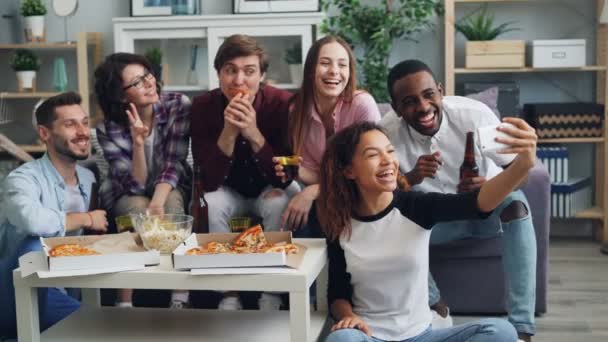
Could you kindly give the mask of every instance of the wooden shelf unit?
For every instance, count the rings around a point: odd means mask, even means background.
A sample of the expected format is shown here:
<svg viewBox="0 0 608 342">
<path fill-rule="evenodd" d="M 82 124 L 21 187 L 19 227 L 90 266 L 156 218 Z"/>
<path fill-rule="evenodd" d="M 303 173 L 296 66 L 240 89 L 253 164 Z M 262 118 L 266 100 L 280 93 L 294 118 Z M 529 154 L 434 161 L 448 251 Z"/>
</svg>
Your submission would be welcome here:
<svg viewBox="0 0 608 342">
<path fill-rule="evenodd" d="M 596 206 L 580 212 L 578 212 L 575 216 L 576 218 L 587 219 L 592 219 L 603 220 L 604 218 L 604 212 L 602 208 L 597 206 Z"/>
<path fill-rule="evenodd" d="M 91 92 L 89 78 L 89 57 L 92 56 L 92 61 L 94 66 L 99 64 L 102 59 L 102 34 L 99 32 L 79 32 L 75 42 L 18 44 L 0 44 L 0 50 L 26 49 L 58 51 L 63 50 L 72 51 L 76 53 L 76 69 L 78 86 L 76 90 L 82 97 L 82 106 L 85 111 L 91 114 L 90 99 Z M 6 92 L 0 91 L 0 96 L 3 100 L 18 99 L 26 100 L 27 99 L 33 100 L 51 97 L 60 94 L 57 92 L 49 91 L 27 92 Z M 45 152 L 46 148 L 41 145 L 17 145 L 25 151 L 29 153 L 36 153 Z"/>
<path fill-rule="evenodd" d="M 76 49 L 76 43 L 33 43 L 29 44 L 0 44 L 0 49 L 20 49 L 41 50 L 65 50 Z"/>
<path fill-rule="evenodd" d="M 588 137 L 586 138 L 560 138 L 540 139 L 539 138 L 538 143 L 543 144 L 548 143 L 546 144 L 553 143 L 592 143 L 603 144 L 605 139 L 602 137 Z"/>
<path fill-rule="evenodd" d="M 1 92 L 0 94 L 0 98 L 7 99 L 35 99 L 48 98 L 60 94 L 57 92 Z"/>
<path fill-rule="evenodd" d="M 554 72 L 585 72 L 606 71 L 608 67 L 604 66 L 595 65 L 593 66 L 588 66 L 573 68 L 534 68 L 530 67 L 518 68 L 455 68 L 454 71 L 455 74 L 476 74 L 485 73 L 483 74 L 492 73 L 531 73 Z"/>
<path fill-rule="evenodd" d="M 455 95 L 455 81 L 456 75 L 463 74 L 523 73 L 562 72 L 596 72 L 597 85 L 596 102 L 606 104 L 608 97 L 608 79 L 607 75 L 608 65 L 608 24 L 596 23 L 596 64 L 577 68 L 534 68 L 530 67 L 518 68 L 485 68 L 481 69 L 461 68 L 456 68 L 455 49 L 456 31 L 454 25 L 456 21 L 456 4 L 491 3 L 536 3 L 551 2 L 546 0 L 445 0 L 444 30 L 445 36 L 445 70 L 444 89 L 446 95 Z M 608 250 L 608 224 L 604 224 L 604 218 L 608 212 L 608 183 L 605 179 L 605 173 L 608 168 L 608 159 L 604 153 L 608 152 L 606 144 L 608 137 L 608 125 L 606 121 L 608 117 L 608 106 L 605 106 L 603 136 L 598 138 L 574 138 L 552 139 L 541 139 L 538 143 L 595 143 L 595 206 L 577 214 L 575 218 L 595 220 L 602 232 L 602 243 Z M 597 7 L 596 15 L 600 14 L 605 0 L 595 0 Z"/>
<path fill-rule="evenodd" d="M 46 146 L 44 145 L 37 145 L 33 144 L 35 145 L 17 145 L 26 152 L 31 153 L 41 153 L 46 152 Z"/>
</svg>

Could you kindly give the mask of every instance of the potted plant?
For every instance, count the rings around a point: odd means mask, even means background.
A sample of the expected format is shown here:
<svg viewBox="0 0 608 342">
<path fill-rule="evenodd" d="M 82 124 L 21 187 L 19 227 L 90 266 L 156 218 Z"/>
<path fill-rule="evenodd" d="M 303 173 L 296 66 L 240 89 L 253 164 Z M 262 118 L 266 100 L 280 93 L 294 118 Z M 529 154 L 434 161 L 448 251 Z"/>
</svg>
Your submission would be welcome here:
<svg viewBox="0 0 608 342">
<path fill-rule="evenodd" d="M 487 6 L 484 5 L 465 17 L 455 24 L 456 30 L 461 33 L 467 38 L 466 47 L 466 59 L 465 63 L 467 68 L 496 68 L 525 67 L 525 42 L 522 40 L 494 40 L 495 38 L 508 32 L 520 30 L 511 26 L 516 22 L 511 21 L 498 25 L 494 25 L 494 15 L 488 12 Z"/>
<path fill-rule="evenodd" d="M 291 81 L 293 84 L 299 87 L 301 85 L 302 81 L 303 68 L 302 63 L 302 51 L 301 44 L 297 43 L 292 46 L 286 50 L 284 61 L 288 64 L 290 73 Z"/>
<path fill-rule="evenodd" d="M 152 72 L 157 80 L 160 82 L 162 78 L 162 56 L 163 58 L 162 52 L 159 48 L 153 47 L 155 48 L 150 48 L 145 51 L 144 55 L 149 62 L 152 66 Z"/>
<path fill-rule="evenodd" d="M 36 42 L 38 43 L 46 41 L 45 18 L 44 16 L 47 12 L 47 9 L 41 0 L 23 0 L 21 7 L 21 14 L 24 18 L 24 23 L 25 39 L 27 43 Z"/>
<path fill-rule="evenodd" d="M 36 73 L 39 69 L 40 65 L 40 59 L 33 51 L 25 49 L 17 49 L 10 59 L 9 64 L 16 73 L 17 79 L 17 85 L 18 91 L 36 91 Z"/>
<path fill-rule="evenodd" d="M 436 16 L 443 13 L 443 0 L 386 0 L 371 2 L 356 0 L 322 0 L 322 9 L 327 13 L 338 13 L 325 18 L 321 28 L 322 32 L 341 36 L 351 45 L 358 56 L 357 60 L 358 68 L 361 73 L 359 80 L 360 85 L 371 93 L 378 103 L 390 102 L 386 81 L 388 74 L 389 57 L 395 40 L 400 39 L 413 40 L 412 36 L 433 24 Z"/>
</svg>

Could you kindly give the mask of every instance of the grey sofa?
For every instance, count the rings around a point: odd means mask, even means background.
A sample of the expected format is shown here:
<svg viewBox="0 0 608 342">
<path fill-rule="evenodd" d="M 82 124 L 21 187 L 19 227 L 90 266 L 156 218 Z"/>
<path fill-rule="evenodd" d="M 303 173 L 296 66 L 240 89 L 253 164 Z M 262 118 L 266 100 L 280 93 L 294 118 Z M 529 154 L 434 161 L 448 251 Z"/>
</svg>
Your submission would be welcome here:
<svg viewBox="0 0 608 342">
<path fill-rule="evenodd" d="M 475 314 L 497 314 L 506 312 L 505 297 L 504 275 L 502 269 L 502 243 L 500 237 L 477 240 L 462 240 L 442 245 L 432 246 L 430 250 L 430 268 L 440 290 L 442 297 L 448 304 L 452 313 Z M 538 161 L 536 166 L 531 170 L 528 181 L 523 190 L 529 202 L 536 234 L 537 246 L 537 272 L 536 313 L 541 314 L 547 312 L 548 251 L 550 224 L 550 181 L 548 172 L 544 165 Z"/>
</svg>

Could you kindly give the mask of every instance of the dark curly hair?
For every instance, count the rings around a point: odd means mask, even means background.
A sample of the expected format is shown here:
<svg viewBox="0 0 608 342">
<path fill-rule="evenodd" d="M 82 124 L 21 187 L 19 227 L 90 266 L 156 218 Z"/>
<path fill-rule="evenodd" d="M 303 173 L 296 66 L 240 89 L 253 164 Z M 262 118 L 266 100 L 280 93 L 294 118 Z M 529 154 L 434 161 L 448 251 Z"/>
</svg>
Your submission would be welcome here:
<svg viewBox="0 0 608 342">
<path fill-rule="evenodd" d="M 125 113 L 126 103 L 124 95 L 122 73 L 126 66 L 133 64 L 138 64 L 144 67 L 147 71 L 152 72 L 152 65 L 144 56 L 136 54 L 126 53 L 115 53 L 106 57 L 102 63 L 98 65 L 94 73 L 94 87 L 97 100 L 104 114 L 105 119 L 124 125 L 128 125 L 128 119 Z M 161 85 L 157 80 L 157 91 L 160 95 L 161 89 Z"/>
<path fill-rule="evenodd" d="M 357 184 L 352 180 L 347 178 L 344 173 L 351 164 L 362 135 L 370 131 L 378 130 L 386 135 L 384 128 L 375 123 L 364 121 L 352 125 L 335 134 L 328 142 L 321 164 L 320 173 L 320 186 L 316 209 L 323 233 L 331 242 L 337 239 L 343 234 L 349 238 L 351 231 L 351 218 L 361 199 Z"/>
</svg>

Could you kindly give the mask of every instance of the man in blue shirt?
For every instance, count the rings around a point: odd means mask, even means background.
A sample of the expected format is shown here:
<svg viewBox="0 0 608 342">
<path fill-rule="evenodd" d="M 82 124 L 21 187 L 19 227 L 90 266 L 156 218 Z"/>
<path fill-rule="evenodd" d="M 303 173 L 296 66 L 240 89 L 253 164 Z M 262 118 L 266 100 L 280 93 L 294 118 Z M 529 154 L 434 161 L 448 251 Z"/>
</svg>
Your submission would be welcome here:
<svg viewBox="0 0 608 342">
<path fill-rule="evenodd" d="M 27 163 L 8 174 L 2 185 L 2 206 L 0 210 L 0 309 L 0 336 L 15 337 L 16 331 L 15 302 L 12 271 L 18 267 L 18 257 L 29 252 L 41 250 L 40 237 L 56 237 L 81 234 L 83 228 L 105 233 L 107 229 L 106 213 L 102 210 L 88 211 L 91 201 L 92 185 L 96 181 L 92 172 L 76 164 L 78 160 L 84 160 L 89 156 L 90 140 L 89 115 L 80 107 L 81 99 L 78 94 L 71 92 L 61 94 L 48 99 L 37 108 L 36 115 L 38 135 L 46 146 L 47 152 L 39 159 Z M 43 330 L 64 318 L 79 307 L 79 302 L 55 288 L 39 289 L 40 322 Z"/>
</svg>

